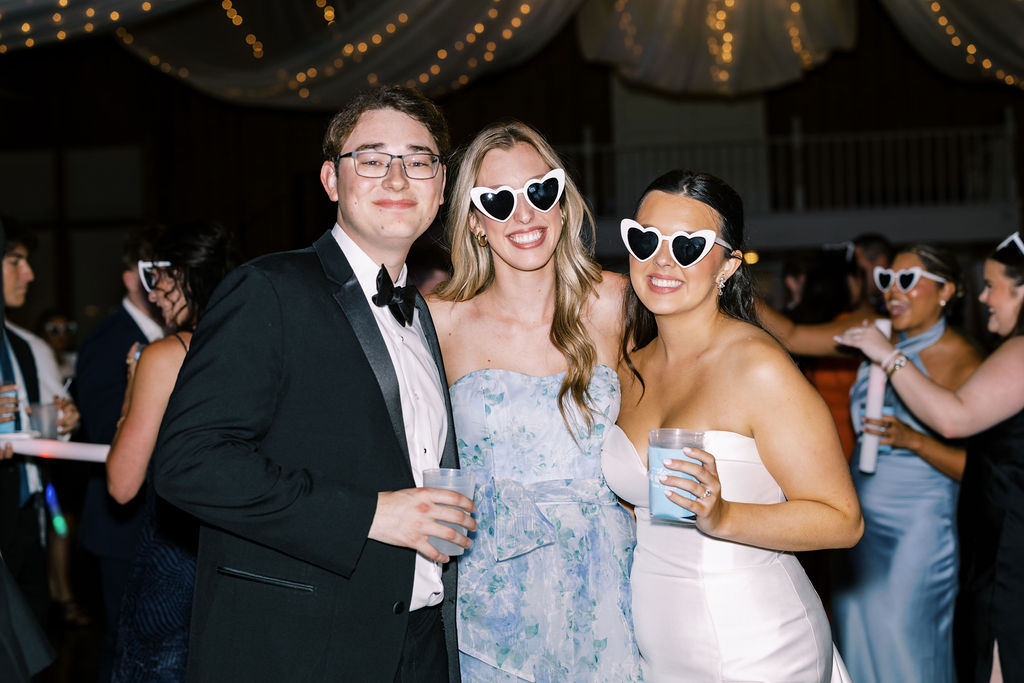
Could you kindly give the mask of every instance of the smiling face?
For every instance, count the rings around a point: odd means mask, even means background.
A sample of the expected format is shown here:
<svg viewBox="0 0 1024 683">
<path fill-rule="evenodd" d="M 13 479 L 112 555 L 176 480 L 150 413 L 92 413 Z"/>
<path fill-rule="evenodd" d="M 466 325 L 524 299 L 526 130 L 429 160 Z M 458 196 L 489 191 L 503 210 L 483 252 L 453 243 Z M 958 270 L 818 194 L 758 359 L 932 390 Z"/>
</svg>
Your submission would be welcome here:
<svg viewBox="0 0 1024 683">
<path fill-rule="evenodd" d="M 630 256 L 630 277 L 633 288 L 642 303 L 656 316 L 706 305 L 717 307 L 717 280 L 720 276 L 728 278 L 740 263 L 735 259 L 729 259 L 724 247 L 716 244 L 704 258 L 685 270 L 673 259 L 668 241 L 662 241 L 653 257 L 643 263 Z M 636 218 L 639 224 L 646 227 L 657 227 L 662 234 L 669 235 L 679 231 L 693 233 L 699 230 L 711 230 L 720 238 L 720 217 L 716 211 L 699 200 L 654 190 L 644 198 Z"/>
<path fill-rule="evenodd" d="M 892 321 L 893 329 L 905 333 L 909 336 L 915 336 L 931 328 L 943 314 L 942 302 L 947 302 L 955 294 L 955 286 L 951 283 L 941 283 L 922 276 L 911 290 L 905 293 L 894 281 L 885 294 L 885 299 Z M 916 267 L 927 271 L 927 267 L 920 257 L 914 253 L 904 252 L 897 255 L 890 268 L 895 272 Z"/>
<path fill-rule="evenodd" d="M 984 267 L 984 288 L 979 297 L 979 301 L 987 306 L 989 315 L 986 329 L 1002 337 L 1006 337 L 1013 331 L 1019 316 L 1024 296 L 1024 285 L 1017 285 L 1014 279 L 1008 276 L 1004 265 L 992 259 L 986 259 Z"/>
<path fill-rule="evenodd" d="M 433 179 L 409 179 L 403 169 L 402 161 L 394 158 L 386 175 L 380 178 L 368 178 L 357 175 L 352 158 L 345 157 L 335 162 L 325 161 L 321 170 L 321 181 L 330 199 L 338 203 L 337 222 L 360 248 L 378 263 L 397 260 L 401 262 L 412 244 L 431 224 L 443 200 L 445 170 L 443 165 Z M 420 152 L 438 154 L 437 146 L 426 126 L 409 115 L 393 109 L 377 109 L 363 113 L 342 146 L 342 154 L 366 149 L 398 155 Z"/>
<path fill-rule="evenodd" d="M 517 198 L 514 211 L 506 222 L 499 222 L 488 217 L 475 208 L 470 213 L 470 229 L 476 234 L 485 234 L 492 253 L 496 273 L 505 268 L 523 271 L 533 271 L 553 265 L 552 259 L 562 231 L 561 209 L 558 202 L 546 212 L 537 209 L 520 194 Z M 506 186 L 518 189 L 523 187 L 528 181 L 541 178 L 552 170 L 533 146 L 522 141 L 509 148 L 494 148 L 484 155 L 474 185 L 495 188 Z"/>
</svg>

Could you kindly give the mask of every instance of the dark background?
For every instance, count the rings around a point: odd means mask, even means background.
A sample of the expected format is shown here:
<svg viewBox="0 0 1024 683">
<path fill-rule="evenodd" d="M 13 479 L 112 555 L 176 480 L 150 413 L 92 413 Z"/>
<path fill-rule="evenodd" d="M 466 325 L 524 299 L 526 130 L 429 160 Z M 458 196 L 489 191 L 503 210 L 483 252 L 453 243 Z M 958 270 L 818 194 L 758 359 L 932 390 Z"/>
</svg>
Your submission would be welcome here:
<svg viewBox="0 0 1024 683">
<path fill-rule="evenodd" d="M 96 268 L 117 268 L 109 231 L 151 222 L 197 217 L 218 219 L 234 231 L 246 257 L 307 245 L 333 223 L 334 209 L 319 186 L 320 137 L 333 111 L 314 113 L 244 107 L 215 100 L 156 70 L 119 46 L 113 38 L 99 37 L 0 54 L 0 147 L 4 151 L 51 150 L 55 164 L 52 218 L 33 222 L 44 238 L 34 263 L 39 277 L 26 309 L 11 316 L 27 325 L 44 305 L 78 310 L 85 327 L 104 313 L 99 308 L 116 302 L 117 282 L 109 287 L 115 301 L 83 303 L 75 288 L 87 287 L 80 261 L 96 261 Z M 798 82 L 763 94 L 767 135 L 787 134 L 797 116 L 805 133 L 912 129 L 965 125 L 1003 125 L 1009 112 L 1016 121 L 1024 120 L 1024 91 L 995 82 L 963 83 L 938 73 L 913 50 L 876 0 L 859 2 L 858 35 L 854 50 L 836 54 Z M 556 145 L 579 144 L 584 126 L 592 131 L 596 143 L 612 142 L 610 68 L 585 61 L 578 50 L 575 22 L 570 21 L 556 38 L 530 60 L 437 100 L 448 116 L 454 144 L 466 143 L 481 126 L 497 118 L 516 117 L 536 126 Z M 123 146 L 141 150 L 141 204 L 136 215 L 72 221 L 61 182 L 70 149 Z M 78 253 L 92 242 L 104 245 L 95 255 Z M 1024 146 L 1017 135 L 1014 156 L 1020 159 Z M 91 179 L 102 193 L 104 178 Z"/>
</svg>

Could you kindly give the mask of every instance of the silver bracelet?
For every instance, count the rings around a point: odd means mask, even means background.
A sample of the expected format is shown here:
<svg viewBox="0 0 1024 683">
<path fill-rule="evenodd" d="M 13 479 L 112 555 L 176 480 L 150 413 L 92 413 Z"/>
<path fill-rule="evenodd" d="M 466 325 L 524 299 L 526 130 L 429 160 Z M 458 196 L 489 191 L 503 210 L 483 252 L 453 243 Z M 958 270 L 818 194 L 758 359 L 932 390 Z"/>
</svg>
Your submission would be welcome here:
<svg viewBox="0 0 1024 683">
<path fill-rule="evenodd" d="M 891 378 L 894 373 L 905 366 L 910 361 L 904 354 L 900 353 L 892 362 L 891 366 L 886 371 L 887 378 Z"/>
</svg>

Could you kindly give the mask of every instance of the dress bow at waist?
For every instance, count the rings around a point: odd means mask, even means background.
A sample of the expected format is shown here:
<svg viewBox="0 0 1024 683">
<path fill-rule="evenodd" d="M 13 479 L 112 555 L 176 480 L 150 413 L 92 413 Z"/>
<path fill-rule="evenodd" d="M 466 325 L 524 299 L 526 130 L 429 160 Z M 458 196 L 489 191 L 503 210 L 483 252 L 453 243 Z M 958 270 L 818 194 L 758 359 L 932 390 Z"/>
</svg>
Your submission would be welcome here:
<svg viewBox="0 0 1024 683">
<path fill-rule="evenodd" d="M 557 531 L 539 506 L 557 504 L 617 505 L 617 499 L 600 478 L 586 479 L 562 479 L 548 480 L 525 485 L 521 481 L 510 479 L 495 479 L 490 491 L 494 514 L 494 536 L 496 559 L 502 561 L 527 553 L 535 549 L 555 542 Z"/>
</svg>

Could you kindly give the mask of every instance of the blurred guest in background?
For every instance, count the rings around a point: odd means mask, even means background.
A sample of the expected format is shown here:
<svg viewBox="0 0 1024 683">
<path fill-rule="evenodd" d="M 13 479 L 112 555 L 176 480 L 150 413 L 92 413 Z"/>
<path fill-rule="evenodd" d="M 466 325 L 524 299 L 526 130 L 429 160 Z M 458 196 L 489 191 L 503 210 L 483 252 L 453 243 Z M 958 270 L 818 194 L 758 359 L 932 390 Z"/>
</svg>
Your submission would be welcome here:
<svg viewBox="0 0 1024 683">
<path fill-rule="evenodd" d="M 815 253 L 815 259 L 806 265 L 800 303 L 786 314 L 797 326 L 825 324 L 847 318 L 856 306 L 862 287 L 862 279 L 859 270 L 844 250 L 822 249 Z M 855 439 L 849 407 L 849 392 L 855 380 L 859 360 L 851 354 L 824 356 L 798 356 L 797 360 L 804 373 L 824 399 L 835 421 L 845 456 L 849 459 L 853 450 Z"/>
<path fill-rule="evenodd" d="M 171 334 L 144 347 L 135 342 L 127 355 L 128 384 L 117 429 L 106 462 L 109 493 L 120 503 L 132 502 L 143 486 L 165 408 L 196 326 L 204 312 L 213 289 L 236 262 L 228 233 L 217 223 L 194 221 L 168 227 L 153 246 L 152 260 L 140 261 L 139 273 L 150 300 L 157 305 Z M 199 523 L 193 518 L 161 500 L 147 486 L 144 519 L 120 612 L 112 680 L 118 683 L 149 681 L 184 682 Z"/>
<path fill-rule="evenodd" d="M 969 437 L 957 516 L 960 547 L 959 591 L 956 598 L 954 640 L 957 673 L 959 682 L 1024 681 L 1024 611 L 1024 466 L 1024 251 L 1024 243 L 1018 231 L 999 244 L 984 264 L 984 288 L 978 299 L 989 309 L 988 327 L 1003 343 L 954 391 L 930 378 L 908 354 L 871 327 L 859 326 L 846 330 L 836 341 L 861 349 L 871 362 L 881 364 L 889 375 L 891 385 L 910 411 L 922 422 L 946 438 Z M 887 624 L 893 617 L 886 612 L 882 617 Z"/>
<path fill-rule="evenodd" d="M 883 316 L 886 312 L 886 303 L 884 294 L 876 285 L 873 275 L 875 267 L 888 268 L 892 261 L 894 254 L 894 249 L 890 241 L 883 235 L 879 233 L 863 233 L 854 238 L 852 242 L 854 249 L 854 258 L 859 268 L 863 281 L 862 297 L 858 304 L 862 304 Z"/>
<path fill-rule="evenodd" d="M 77 323 L 64 312 L 57 309 L 52 309 L 43 313 L 40 317 L 36 327 L 36 334 L 42 338 L 48 344 L 55 354 L 62 380 L 66 381 L 74 377 L 77 355 L 75 337 L 78 328 Z"/>
<path fill-rule="evenodd" d="M 421 295 L 425 297 L 434 291 L 437 286 L 449 277 L 450 261 L 443 249 L 422 239 L 411 248 L 407 261 L 408 273 L 407 280 L 409 284 L 415 286 Z"/>
<path fill-rule="evenodd" d="M 49 589 L 46 553 L 47 517 L 43 507 L 44 475 L 34 460 L 17 457 L 0 464 L 0 553 L 40 623 L 45 624 L 51 598 Z M 0 347 L 0 372 L 5 383 L 0 389 L 0 394 L 11 394 L 0 397 L 0 423 L 11 425 L 4 431 L 29 431 L 27 405 L 34 403 L 54 401 L 59 409 L 58 431 L 65 435 L 78 425 L 79 415 L 73 403 L 66 399 L 53 353 L 43 341 L 31 333 L 5 320 Z M 30 251 L 36 244 L 35 235 L 23 225 L 9 218 L 2 218 L 5 239 L 2 265 L 4 303 L 8 309 L 25 305 L 30 283 L 35 279 L 29 260 Z"/>
<path fill-rule="evenodd" d="M 113 439 L 127 387 L 126 356 L 133 345 L 152 342 L 164 337 L 161 312 L 149 300 L 140 278 L 139 261 L 152 260 L 152 247 L 160 229 L 152 227 L 135 231 L 127 237 L 122 250 L 120 278 L 125 294 L 118 308 L 97 326 L 81 346 L 76 365 L 76 394 L 82 411 L 82 429 L 78 437 L 87 442 L 109 444 Z M 142 521 L 142 496 L 121 506 L 108 495 L 104 467 L 99 465 L 91 469 L 87 485 L 80 529 L 80 544 L 97 557 L 105 617 L 104 636 L 98 661 L 97 683 L 108 683 L 121 602 Z"/>
<path fill-rule="evenodd" d="M 73 626 L 86 626 L 93 620 L 83 611 L 74 595 L 72 587 L 72 549 L 78 538 L 79 521 L 91 465 L 79 462 L 54 460 L 48 463 L 48 476 L 56 491 L 66 525 L 66 534 L 54 533 L 51 525 L 48 541 L 48 565 L 51 596 L 61 607 L 61 617 L 66 624 Z M 78 327 L 66 314 L 56 309 L 52 309 L 41 314 L 35 332 L 50 348 L 56 360 L 60 379 L 66 386 L 74 376 L 74 365 L 77 354 L 74 350 L 74 335 Z"/>
<path fill-rule="evenodd" d="M 890 386 L 886 388 L 882 420 L 863 419 L 870 362 L 862 363 L 850 399 L 857 433 L 877 434 L 881 441 L 875 473 L 867 474 L 859 469 L 861 440 L 850 465 L 865 519 L 865 535 L 855 548 L 835 556 L 836 575 L 833 584 L 833 615 L 840 650 L 855 681 L 867 683 L 899 680 L 908 683 L 951 683 L 955 680 L 952 651 L 953 606 L 957 588 L 957 544 L 953 518 L 966 455 L 961 445 L 948 442 L 918 420 Z M 947 314 L 963 291 L 956 257 L 946 249 L 918 243 L 901 249 L 889 270 L 877 266 L 874 276 L 878 288 L 885 296 L 898 349 L 936 383 L 951 390 L 958 388 L 982 361 L 977 351 L 947 324 Z"/>
</svg>

